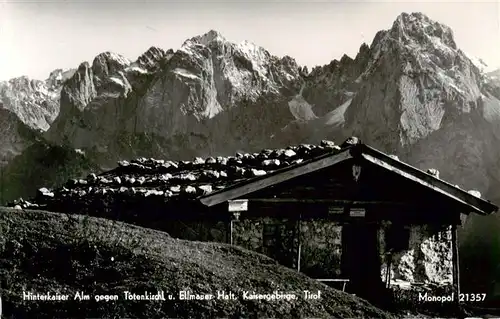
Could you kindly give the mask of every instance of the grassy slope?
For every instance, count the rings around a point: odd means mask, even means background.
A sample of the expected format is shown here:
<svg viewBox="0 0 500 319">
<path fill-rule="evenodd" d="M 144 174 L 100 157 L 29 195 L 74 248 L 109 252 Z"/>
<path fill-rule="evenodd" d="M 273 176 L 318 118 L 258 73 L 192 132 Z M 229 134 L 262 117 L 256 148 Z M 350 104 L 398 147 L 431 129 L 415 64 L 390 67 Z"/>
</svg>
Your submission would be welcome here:
<svg viewBox="0 0 500 319">
<path fill-rule="evenodd" d="M 387 314 L 358 298 L 330 288 L 293 271 L 278 265 L 272 260 L 262 255 L 224 244 L 193 242 L 174 239 L 165 233 L 102 219 L 37 211 L 25 211 L 0 208 L 0 272 L 4 314 L 17 318 L 95 317 L 120 318 L 162 318 L 166 317 L 185 318 L 208 318 L 225 316 L 252 317 L 295 317 L 390 318 Z M 160 289 L 177 296 L 179 290 L 188 289 L 196 293 L 207 293 L 223 290 L 229 291 L 254 290 L 258 293 L 270 293 L 277 289 L 284 292 L 322 291 L 322 299 L 318 301 L 305 300 L 301 297 L 296 301 L 250 301 L 241 299 L 230 301 L 150 301 L 82 302 L 67 301 L 63 302 L 22 301 L 22 290 L 42 293 L 51 292 L 64 292 L 73 296 L 75 292 L 119 294 L 126 290 L 142 293 L 146 290 L 152 292 Z"/>
</svg>

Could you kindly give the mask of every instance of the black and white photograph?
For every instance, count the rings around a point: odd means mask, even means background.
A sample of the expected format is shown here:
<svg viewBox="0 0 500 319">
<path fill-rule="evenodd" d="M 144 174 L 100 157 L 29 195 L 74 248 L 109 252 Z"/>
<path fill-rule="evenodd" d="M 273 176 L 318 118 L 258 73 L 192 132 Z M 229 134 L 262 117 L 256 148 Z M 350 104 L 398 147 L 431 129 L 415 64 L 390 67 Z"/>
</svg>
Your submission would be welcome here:
<svg viewBox="0 0 500 319">
<path fill-rule="evenodd" d="M 500 1 L 436 1 L 193 0 L 1 0 L 0 5 L 0 318 L 18 319 L 107 318 L 382 318 L 500 318 L 500 13 Z"/>
</svg>

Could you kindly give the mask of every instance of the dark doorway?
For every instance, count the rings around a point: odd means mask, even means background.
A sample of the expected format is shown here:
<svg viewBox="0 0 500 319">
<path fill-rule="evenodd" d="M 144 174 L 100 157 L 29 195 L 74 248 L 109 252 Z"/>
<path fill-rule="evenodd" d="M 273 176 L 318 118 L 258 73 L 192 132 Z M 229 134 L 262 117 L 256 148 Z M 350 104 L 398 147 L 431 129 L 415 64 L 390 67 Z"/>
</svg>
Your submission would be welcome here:
<svg viewBox="0 0 500 319">
<path fill-rule="evenodd" d="M 342 237 L 342 268 L 343 276 L 350 280 L 347 291 L 366 298 L 371 299 L 370 297 L 376 296 L 383 287 L 380 270 L 381 266 L 379 254 L 378 235 L 378 225 L 371 223 L 367 223 L 363 220 L 358 221 L 353 221 L 343 226 Z"/>
</svg>

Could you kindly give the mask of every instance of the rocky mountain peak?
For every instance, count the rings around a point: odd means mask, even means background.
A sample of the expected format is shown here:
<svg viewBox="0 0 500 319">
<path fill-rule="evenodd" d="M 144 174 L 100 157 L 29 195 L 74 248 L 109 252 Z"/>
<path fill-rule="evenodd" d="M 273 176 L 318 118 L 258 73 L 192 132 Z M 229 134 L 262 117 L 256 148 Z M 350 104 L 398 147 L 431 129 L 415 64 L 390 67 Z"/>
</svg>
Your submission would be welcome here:
<svg viewBox="0 0 500 319">
<path fill-rule="evenodd" d="M 488 95 L 484 87 L 481 73 L 468 56 L 457 47 L 451 29 L 447 26 L 434 21 L 422 13 L 402 13 L 396 19 L 390 28 L 377 33 L 370 46 L 363 44 L 354 60 L 346 56 L 321 67 L 315 67 L 307 79 L 303 95 L 319 119 L 312 121 L 305 136 L 323 137 L 327 134 L 336 134 L 341 131 L 348 135 L 359 135 L 370 144 L 389 152 L 398 152 L 432 135 L 443 128 L 455 125 L 459 119 L 475 116 L 478 112 L 485 112 L 494 117 L 497 101 Z M 331 139 L 343 138 L 336 135 L 327 135 Z M 309 142 L 308 138 L 300 142 Z M 317 128 L 323 126 L 318 132 Z"/>
<path fill-rule="evenodd" d="M 245 40 L 239 43 L 235 43 L 228 40 L 219 32 L 211 29 L 209 32 L 186 40 L 182 46 L 180 51 L 184 51 L 191 55 L 196 55 L 200 54 L 204 56 L 211 55 L 216 55 L 219 60 L 226 60 L 233 56 L 239 61 L 241 61 L 241 67 L 250 68 L 249 71 L 257 71 L 257 65 L 264 65 L 276 61 L 287 66 L 287 68 L 299 68 L 296 62 L 292 57 L 286 56 L 281 58 L 273 57 L 268 51 L 252 42 Z M 202 51 L 207 49 L 210 51 Z"/>
<path fill-rule="evenodd" d="M 164 51 L 163 49 L 153 46 L 148 49 L 148 50 L 138 57 L 138 59 L 134 62 L 139 66 L 144 68 L 147 70 L 154 70 L 159 66 L 159 62 L 165 58 L 165 57 L 169 57 L 173 54 L 173 50 L 169 49 L 168 51 Z"/>
<path fill-rule="evenodd" d="M 115 74 L 124 69 L 131 64 L 130 60 L 118 54 L 107 51 L 109 52 L 104 52 L 96 56 L 93 61 L 92 65 L 92 69 L 95 75 L 100 78 L 102 77 L 106 77 L 110 75 Z"/>
<path fill-rule="evenodd" d="M 366 57 L 367 56 L 370 54 L 370 47 L 367 43 L 363 43 L 360 47 L 355 59 L 357 60 L 360 56 Z"/>
<path fill-rule="evenodd" d="M 69 105 L 71 109 L 74 107 L 79 110 L 83 110 L 87 105 L 96 95 L 94 83 L 94 73 L 93 71 L 94 67 L 91 67 L 87 61 L 81 63 L 73 75 L 63 86 L 61 93 L 61 112 L 65 114 L 65 108 L 68 108 Z M 105 68 L 101 68 L 101 64 L 97 58 L 93 60 L 96 70 L 102 70 Z M 60 113 L 59 118 L 62 117 Z"/>
<path fill-rule="evenodd" d="M 46 82 L 48 86 L 54 88 L 58 87 L 60 89 L 63 83 L 67 80 L 73 76 L 76 71 L 76 69 L 63 70 L 64 69 L 56 69 L 50 73 L 48 78 L 47 78 Z"/>
<path fill-rule="evenodd" d="M 47 80 L 52 81 L 54 81 L 58 79 L 62 78 L 62 74 L 63 70 L 61 69 L 56 69 L 51 72 L 50 72 L 49 76 Z"/>
<path fill-rule="evenodd" d="M 21 122 L 28 127 L 36 131 L 45 131 L 49 129 L 50 125 L 58 114 L 59 108 L 59 94 L 61 87 L 61 83 L 52 83 L 50 78 L 46 81 L 31 79 L 25 75 L 5 81 L 0 81 L 0 102 L 2 107 L 16 115 Z"/>
<path fill-rule="evenodd" d="M 421 44 L 427 44 L 430 42 L 434 43 L 438 41 L 447 46 L 453 49 L 457 49 L 457 46 L 454 40 L 453 32 L 450 27 L 432 20 L 424 14 L 419 12 L 415 12 L 413 13 L 403 13 L 398 16 L 394 22 L 392 27 L 389 32 L 394 37 L 404 42 L 411 40 L 416 41 Z"/>
<path fill-rule="evenodd" d="M 374 54 L 373 58 L 378 59 L 380 55 L 388 51 L 392 51 L 403 59 L 408 55 L 419 56 L 419 59 L 431 60 L 441 66 L 448 67 L 452 64 L 458 50 L 451 28 L 443 24 L 434 21 L 422 13 L 403 13 L 398 16 L 389 30 L 381 31 L 377 33 L 371 45 L 370 49 Z M 435 61 L 437 60 L 446 60 L 444 61 Z"/>
<path fill-rule="evenodd" d="M 213 42 L 227 42 L 226 38 L 219 32 L 214 30 L 211 30 L 206 33 L 202 35 L 196 36 L 186 41 L 185 44 L 191 42 L 201 44 L 207 46 L 208 46 Z"/>
</svg>

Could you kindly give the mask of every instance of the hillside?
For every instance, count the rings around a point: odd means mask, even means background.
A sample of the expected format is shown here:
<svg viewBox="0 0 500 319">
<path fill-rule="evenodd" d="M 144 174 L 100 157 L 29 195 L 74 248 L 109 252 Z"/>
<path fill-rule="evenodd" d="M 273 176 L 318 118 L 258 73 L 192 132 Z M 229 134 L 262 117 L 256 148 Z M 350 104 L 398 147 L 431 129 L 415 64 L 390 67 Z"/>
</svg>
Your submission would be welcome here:
<svg viewBox="0 0 500 319">
<path fill-rule="evenodd" d="M 2 279 L 1 293 L 3 302 L 3 312 L 6 318 L 79 318 L 84 311 L 86 317 L 111 318 L 139 317 L 144 318 L 207 318 L 235 316 L 242 318 L 266 317 L 293 318 L 313 317 L 372 318 L 391 318 L 391 316 L 358 298 L 328 287 L 294 271 L 278 265 L 270 258 L 242 249 L 223 244 L 193 242 L 174 239 L 163 233 L 118 222 L 114 223 L 103 219 L 79 217 L 41 211 L 22 211 L 1 208 L 0 213 L 0 275 Z M 125 290 L 142 295 L 145 291 L 156 294 L 159 289 L 178 298 L 180 290 L 188 290 L 195 294 L 207 294 L 222 290 L 241 296 L 246 291 L 264 294 L 277 290 L 283 293 L 296 293 L 299 299 L 290 301 L 245 300 L 240 297 L 235 300 L 124 301 L 122 297 Z M 71 301 L 62 302 L 27 301 L 22 299 L 22 291 L 37 293 L 67 294 L 72 297 L 78 292 L 89 294 L 117 294 L 122 298 L 118 301 L 100 302 Z M 321 291 L 321 300 L 304 300 L 301 294 L 304 290 Z"/>
</svg>

